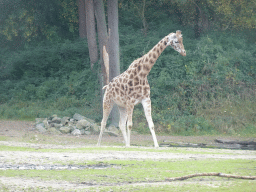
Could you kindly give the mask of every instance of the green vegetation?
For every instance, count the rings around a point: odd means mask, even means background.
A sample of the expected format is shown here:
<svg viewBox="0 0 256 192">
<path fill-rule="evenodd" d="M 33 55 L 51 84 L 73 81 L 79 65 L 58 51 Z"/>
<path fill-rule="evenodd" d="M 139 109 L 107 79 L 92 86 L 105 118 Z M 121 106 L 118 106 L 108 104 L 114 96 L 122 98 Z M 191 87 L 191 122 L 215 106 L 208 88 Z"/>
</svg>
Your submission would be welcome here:
<svg viewBox="0 0 256 192">
<path fill-rule="evenodd" d="M 184 45 L 188 56 L 182 57 L 168 47 L 160 56 L 148 77 L 151 88 L 151 95 L 153 110 L 153 119 L 155 123 L 157 134 L 190 135 L 212 135 L 216 134 L 239 135 L 248 135 L 252 136 L 256 134 L 256 52 L 254 15 L 248 16 L 251 9 L 247 9 L 245 4 L 241 4 L 239 13 L 233 15 L 235 7 L 234 3 L 229 5 L 224 0 L 219 6 L 212 1 L 204 0 L 197 4 L 202 8 L 204 4 L 208 5 L 201 10 L 213 24 L 211 29 L 202 31 L 200 38 L 195 39 L 194 29 L 192 29 L 195 9 L 190 12 L 186 11 L 192 6 L 190 1 L 182 1 L 170 6 L 168 1 L 162 1 L 163 5 L 149 0 L 146 5 L 146 10 L 143 19 L 134 3 L 123 1 L 120 5 L 120 25 L 119 29 L 120 41 L 120 57 L 121 71 L 125 71 L 132 61 L 146 53 L 164 36 L 179 29 L 183 31 Z M 78 33 L 76 9 L 68 9 L 76 6 L 72 0 L 58 2 L 56 1 L 48 1 L 41 6 L 49 6 L 40 18 L 38 28 L 27 28 L 19 25 L 29 26 L 34 22 L 36 12 L 27 12 L 31 7 L 37 11 L 38 7 L 34 8 L 32 4 L 23 7 L 16 16 L 14 12 L 5 22 L 1 30 L 0 40 L 7 45 L 0 48 L 0 119 L 15 119 L 32 120 L 37 117 L 45 117 L 55 114 L 62 116 L 70 116 L 75 113 L 79 113 L 100 122 L 101 118 L 100 89 L 98 76 L 99 66 L 95 64 L 93 72 L 90 68 L 89 55 L 86 41 L 78 40 Z M 134 112 L 134 129 L 140 133 L 149 133 L 143 111 L 139 105 Z M 22 39 L 19 47 L 13 42 L 19 39 L 15 27 L 21 18 L 26 18 L 18 25 Z M 64 17 L 54 17 L 56 10 L 60 10 L 59 14 Z M 41 36 L 35 36 L 35 30 L 41 31 Z M 179 16 L 176 11 L 184 7 Z M 215 11 L 216 21 L 211 20 Z M 232 19 L 228 25 L 224 21 Z M 142 21 L 147 21 L 146 25 L 142 25 Z M 48 21 L 46 15 L 53 19 Z M 136 16 L 131 21 L 131 15 Z M 51 27 L 51 22 L 55 24 Z"/>
<path fill-rule="evenodd" d="M 129 160 L 129 161 L 122 160 L 102 161 L 97 163 L 102 164 L 108 164 L 113 165 L 113 167 L 102 169 L 67 170 L 0 170 L 1 176 L 8 177 L 38 178 L 44 180 L 52 180 L 59 181 L 57 180 L 79 183 L 90 183 L 106 185 L 113 185 L 144 182 L 160 182 L 165 181 L 166 178 L 183 176 L 191 174 L 206 172 L 220 172 L 237 175 L 255 175 L 255 161 L 249 160 L 211 160 L 197 160 L 161 161 L 154 161 L 150 160 L 136 161 Z M 195 182 L 195 184 L 189 184 L 200 189 L 215 187 L 220 191 L 221 188 L 225 189 L 226 180 L 224 183 L 222 178 L 214 178 L 214 181 L 207 181 L 214 186 L 198 186 L 197 181 L 204 178 L 203 177 L 194 179 L 189 179 Z M 255 182 L 236 180 L 229 180 L 231 186 L 233 185 L 243 187 L 248 183 L 247 189 L 251 189 Z M 137 187 L 131 186 L 127 188 L 132 191 L 138 187 L 138 190 L 148 189 L 149 185 L 145 185 L 145 188 L 141 186 Z M 162 188 L 164 192 L 172 186 L 163 185 Z M 118 190 L 122 191 L 122 187 L 113 187 Z M 103 192 L 107 188 L 102 187 Z M 186 186 L 179 186 L 183 188 Z"/>
</svg>

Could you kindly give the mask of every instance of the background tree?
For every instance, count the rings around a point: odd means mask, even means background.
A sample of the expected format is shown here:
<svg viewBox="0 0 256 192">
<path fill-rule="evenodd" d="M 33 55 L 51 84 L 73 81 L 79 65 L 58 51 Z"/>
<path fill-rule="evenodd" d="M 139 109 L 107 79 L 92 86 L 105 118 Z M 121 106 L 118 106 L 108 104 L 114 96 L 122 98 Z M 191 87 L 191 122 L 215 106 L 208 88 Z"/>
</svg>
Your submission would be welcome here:
<svg viewBox="0 0 256 192">
<path fill-rule="evenodd" d="M 86 20 L 85 5 L 85 0 L 78 0 L 78 7 L 79 23 L 79 37 L 82 38 L 86 38 L 86 33 L 87 35 L 86 28 Z"/>
<path fill-rule="evenodd" d="M 107 28 L 105 16 L 104 5 L 102 0 L 85 0 L 86 12 L 86 17 L 87 37 L 90 57 L 91 67 L 98 61 L 98 52 L 100 52 L 100 57 L 99 62 L 101 66 L 101 73 L 105 77 L 107 72 L 109 75 L 109 80 L 110 80 L 120 74 L 119 48 L 119 44 L 118 21 L 118 0 L 108 0 L 107 4 L 108 10 L 107 9 L 108 23 L 108 28 L 109 34 L 107 34 Z M 111 114 L 111 123 L 118 127 L 119 116 L 119 112 L 115 106 Z M 109 67 L 109 71 L 106 71 L 103 62 L 103 47 L 104 45 L 109 56 L 109 63 L 111 64 Z M 96 36 L 95 23 L 94 12 L 97 20 L 97 28 L 99 43 L 99 50 L 96 42 Z M 99 81 L 103 82 L 101 77 Z M 102 96 L 103 98 L 103 92 L 101 92 Z M 102 83 L 99 84 L 102 85 Z"/>
</svg>

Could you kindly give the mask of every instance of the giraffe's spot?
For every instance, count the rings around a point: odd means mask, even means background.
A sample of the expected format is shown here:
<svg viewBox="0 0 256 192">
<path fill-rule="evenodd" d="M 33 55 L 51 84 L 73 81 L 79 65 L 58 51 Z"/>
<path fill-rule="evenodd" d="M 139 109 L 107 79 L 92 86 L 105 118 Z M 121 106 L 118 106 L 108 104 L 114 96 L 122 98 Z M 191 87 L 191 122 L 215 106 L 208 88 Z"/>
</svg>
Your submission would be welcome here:
<svg viewBox="0 0 256 192">
<path fill-rule="evenodd" d="M 147 95 L 148 93 L 149 87 L 144 87 L 143 90 L 143 95 Z"/>
<path fill-rule="evenodd" d="M 149 54 L 149 58 L 152 56 L 150 52 Z"/>
<path fill-rule="evenodd" d="M 142 96 L 139 94 L 137 94 L 136 99 L 140 98 Z"/>
<path fill-rule="evenodd" d="M 134 86 L 137 86 L 139 83 L 139 79 L 137 75 L 134 79 Z"/>
<path fill-rule="evenodd" d="M 121 84 L 123 79 L 121 77 L 120 79 L 119 77 L 119 81 Z"/>
<path fill-rule="evenodd" d="M 135 76 L 137 75 L 137 71 L 135 69 L 133 72 L 134 77 Z"/>
<path fill-rule="evenodd" d="M 131 88 L 133 85 L 133 81 L 131 79 L 128 83 L 128 84 Z"/>
<path fill-rule="evenodd" d="M 113 97 L 115 97 L 115 92 L 113 92 Z"/>
<path fill-rule="evenodd" d="M 140 80 L 140 85 L 145 85 L 145 80 Z"/>
<path fill-rule="evenodd" d="M 153 65 L 154 64 L 154 60 L 152 59 L 150 59 L 150 64 Z"/>
<path fill-rule="evenodd" d="M 158 56 L 160 53 L 159 49 L 158 48 L 157 50 Z"/>
<path fill-rule="evenodd" d="M 141 65 L 138 65 L 138 74 L 141 70 Z"/>
<path fill-rule="evenodd" d="M 145 62 L 148 62 L 148 57 L 146 57 Z"/>
<path fill-rule="evenodd" d="M 118 96 L 119 94 L 119 89 L 117 88 L 115 88 L 115 91 Z"/>
<path fill-rule="evenodd" d="M 133 92 L 133 88 L 129 88 L 129 90 L 128 94 L 131 94 Z"/>
<path fill-rule="evenodd" d="M 149 72 L 150 71 L 150 67 L 147 65 L 145 64 L 144 63 L 143 68 L 146 72 Z"/>
<path fill-rule="evenodd" d="M 160 48 L 161 52 L 163 50 L 163 46 L 161 44 Z"/>
<path fill-rule="evenodd" d="M 117 83 L 117 87 L 120 87 L 120 83 L 118 81 Z"/>
<path fill-rule="evenodd" d="M 155 52 L 156 51 L 156 47 L 154 47 L 153 51 Z"/>
<path fill-rule="evenodd" d="M 146 76 L 146 74 L 142 72 L 143 73 L 141 73 L 138 75 L 142 78 L 145 78 Z"/>
<path fill-rule="evenodd" d="M 137 63 L 133 66 L 136 68 L 137 67 Z"/>
<path fill-rule="evenodd" d="M 130 75 L 129 79 L 133 79 L 133 74 L 130 74 Z"/>
<path fill-rule="evenodd" d="M 167 45 L 167 41 L 165 39 L 164 44 L 165 45 Z"/>
<path fill-rule="evenodd" d="M 130 100 L 132 100 L 132 98 L 135 98 L 137 94 L 135 93 L 137 92 L 133 92 L 130 96 Z"/>
<path fill-rule="evenodd" d="M 153 53 L 153 58 L 156 59 L 157 57 L 155 53 Z"/>
<path fill-rule="evenodd" d="M 129 80 L 125 79 L 124 78 L 123 83 L 127 83 L 127 81 Z"/>
<path fill-rule="evenodd" d="M 121 84 L 121 88 L 124 92 L 124 86 L 125 85 Z"/>
<path fill-rule="evenodd" d="M 113 83 L 113 87 L 117 86 L 115 85 L 117 84 Z"/>
<path fill-rule="evenodd" d="M 122 91 L 120 91 L 120 96 L 123 97 L 124 96 L 124 92 Z"/>
<path fill-rule="evenodd" d="M 142 88 L 143 87 L 139 86 L 135 88 L 135 91 L 138 93 L 142 93 Z"/>
</svg>

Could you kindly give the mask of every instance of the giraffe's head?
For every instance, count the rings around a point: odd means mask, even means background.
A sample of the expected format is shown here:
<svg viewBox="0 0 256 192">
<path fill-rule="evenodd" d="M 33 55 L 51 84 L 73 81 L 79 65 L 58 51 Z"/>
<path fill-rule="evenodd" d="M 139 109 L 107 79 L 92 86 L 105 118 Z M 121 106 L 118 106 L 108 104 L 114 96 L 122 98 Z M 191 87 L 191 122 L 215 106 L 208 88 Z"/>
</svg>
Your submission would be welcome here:
<svg viewBox="0 0 256 192">
<path fill-rule="evenodd" d="M 169 45 L 175 50 L 181 54 L 182 56 L 186 56 L 186 52 L 184 48 L 182 35 L 180 30 L 177 30 L 176 33 L 170 33 L 167 37 L 168 40 L 167 45 Z"/>
</svg>

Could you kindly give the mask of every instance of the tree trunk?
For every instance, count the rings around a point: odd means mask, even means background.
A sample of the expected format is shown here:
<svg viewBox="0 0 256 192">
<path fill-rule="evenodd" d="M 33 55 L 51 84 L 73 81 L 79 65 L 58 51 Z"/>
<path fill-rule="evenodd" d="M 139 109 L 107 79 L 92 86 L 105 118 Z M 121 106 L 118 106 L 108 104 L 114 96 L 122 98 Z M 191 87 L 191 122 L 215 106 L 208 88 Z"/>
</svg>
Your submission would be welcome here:
<svg viewBox="0 0 256 192">
<path fill-rule="evenodd" d="M 104 109 L 102 108 L 103 98 L 103 93 L 104 95 L 102 88 L 107 82 L 106 78 L 107 76 L 107 72 L 109 75 L 109 71 L 107 71 L 105 65 L 104 66 L 103 53 L 103 46 L 106 46 L 108 38 L 106 22 L 105 16 L 105 12 L 104 7 L 103 0 L 94 0 L 95 16 L 96 16 L 97 26 L 98 37 L 100 53 L 100 57 L 101 73 L 97 76 L 99 76 L 100 87 L 101 103 L 101 109 Z"/>
<path fill-rule="evenodd" d="M 199 38 L 200 36 L 200 32 L 201 32 L 199 24 L 200 12 L 199 6 L 198 5 L 198 1 L 195 1 L 195 7 L 196 11 L 195 18 L 194 30 L 195 38 Z"/>
<path fill-rule="evenodd" d="M 79 37 L 82 38 L 86 38 L 86 19 L 85 4 L 85 0 L 78 0 L 78 5 L 79 21 Z"/>
<path fill-rule="evenodd" d="M 107 48 L 109 56 L 109 64 L 110 62 L 109 71 L 109 80 L 111 81 L 112 79 L 120 74 L 120 69 L 119 50 L 119 42 L 118 23 L 118 0 L 108 0 L 108 23 L 109 33 L 108 48 Z M 118 126 L 119 118 L 119 114 L 118 110 L 116 106 L 115 105 L 111 113 L 111 123 L 116 126 Z"/>
<path fill-rule="evenodd" d="M 103 0 L 94 0 L 95 16 L 96 16 L 97 24 L 98 37 L 100 53 L 100 58 L 101 70 L 104 77 L 104 84 L 107 84 L 107 74 L 109 74 L 109 70 L 108 72 L 104 64 L 103 55 L 103 46 L 106 46 L 107 44 L 108 38 L 106 21 L 105 16 L 105 12 L 104 7 Z"/>
<path fill-rule="evenodd" d="M 94 7 L 93 0 L 85 0 L 86 19 L 87 39 L 88 41 L 89 52 L 91 67 L 92 69 L 94 64 L 95 63 L 98 61 L 98 51 L 96 39 L 95 21 L 94 12 Z"/>
</svg>

